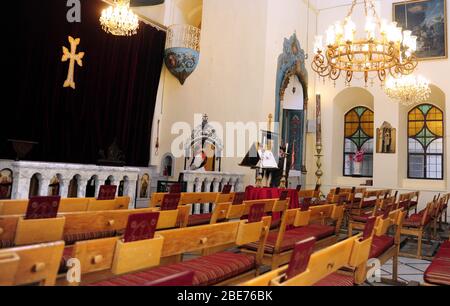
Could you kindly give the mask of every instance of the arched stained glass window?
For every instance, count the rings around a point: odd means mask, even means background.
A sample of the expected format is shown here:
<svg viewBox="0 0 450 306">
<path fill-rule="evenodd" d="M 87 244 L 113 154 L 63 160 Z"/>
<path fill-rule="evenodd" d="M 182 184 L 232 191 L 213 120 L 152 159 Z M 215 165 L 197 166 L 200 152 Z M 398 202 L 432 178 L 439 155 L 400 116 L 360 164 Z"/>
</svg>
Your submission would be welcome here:
<svg viewBox="0 0 450 306">
<path fill-rule="evenodd" d="M 444 143 L 443 144 L 444 129 L 443 112 L 438 108 L 430 104 L 422 104 L 411 110 L 408 115 L 408 177 L 415 179 L 443 179 L 443 165 Z"/>
<path fill-rule="evenodd" d="M 374 115 L 373 111 L 363 106 L 359 106 L 352 109 L 345 114 L 345 128 L 344 151 L 344 176 L 353 176 L 372 177 L 373 173 L 373 155 Z M 362 152 L 362 160 L 358 160 L 358 152 Z"/>
</svg>

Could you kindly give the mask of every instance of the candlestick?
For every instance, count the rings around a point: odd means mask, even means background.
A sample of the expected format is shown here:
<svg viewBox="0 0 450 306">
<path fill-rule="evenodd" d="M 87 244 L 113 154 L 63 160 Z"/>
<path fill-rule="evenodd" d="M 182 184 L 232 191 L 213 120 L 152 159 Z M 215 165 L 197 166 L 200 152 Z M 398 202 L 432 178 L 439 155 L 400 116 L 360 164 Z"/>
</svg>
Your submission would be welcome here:
<svg viewBox="0 0 450 306">
<path fill-rule="evenodd" d="M 287 157 L 289 144 L 287 142 L 286 147 L 284 162 L 283 171 L 286 172 L 287 162 Z"/>
<path fill-rule="evenodd" d="M 315 174 L 317 178 L 316 185 L 321 185 L 321 178 L 323 175 L 323 171 L 321 170 L 322 164 L 321 160 L 322 154 L 322 147 L 321 126 L 321 96 L 318 92 L 318 94 L 316 94 L 316 153 L 315 157 L 317 158 L 316 163 L 317 169 L 315 173 Z"/>
<path fill-rule="evenodd" d="M 321 96 L 322 95 L 318 94 L 316 96 L 316 145 L 321 144 L 322 139 L 321 134 Z"/>
</svg>

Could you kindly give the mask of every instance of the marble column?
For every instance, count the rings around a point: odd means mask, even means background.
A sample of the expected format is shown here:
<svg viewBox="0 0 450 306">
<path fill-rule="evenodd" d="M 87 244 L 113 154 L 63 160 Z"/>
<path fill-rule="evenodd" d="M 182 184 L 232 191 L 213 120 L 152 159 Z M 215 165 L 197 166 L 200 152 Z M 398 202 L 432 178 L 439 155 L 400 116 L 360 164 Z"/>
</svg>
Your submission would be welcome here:
<svg viewBox="0 0 450 306">
<path fill-rule="evenodd" d="M 210 191 L 212 181 L 211 178 L 206 178 L 204 182 L 205 184 L 205 191 L 208 192 Z M 210 213 L 210 203 L 203 203 L 203 213 Z M 214 205 L 213 203 L 213 208 L 211 209 L 214 209 Z"/>
<path fill-rule="evenodd" d="M 201 192 L 201 191 L 203 180 L 202 181 L 199 177 L 198 179 L 195 183 L 195 192 Z M 199 203 L 195 203 L 194 206 L 194 214 L 200 214 L 201 212 L 201 204 Z"/>
<path fill-rule="evenodd" d="M 60 196 L 63 198 L 67 198 L 68 196 L 68 192 L 70 184 L 71 179 L 63 178 L 60 182 Z"/>
<path fill-rule="evenodd" d="M 48 196 L 49 186 L 51 178 L 42 175 L 39 181 L 39 195 L 42 196 Z"/>
<path fill-rule="evenodd" d="M 82 177 L 78 178 L 78 185 L 77 196 L 78 198 L 82 198 L 86 197 L 86 189 L 87 183 L 89 179 L 90 178 L 85 177 Z"/>
</svg>

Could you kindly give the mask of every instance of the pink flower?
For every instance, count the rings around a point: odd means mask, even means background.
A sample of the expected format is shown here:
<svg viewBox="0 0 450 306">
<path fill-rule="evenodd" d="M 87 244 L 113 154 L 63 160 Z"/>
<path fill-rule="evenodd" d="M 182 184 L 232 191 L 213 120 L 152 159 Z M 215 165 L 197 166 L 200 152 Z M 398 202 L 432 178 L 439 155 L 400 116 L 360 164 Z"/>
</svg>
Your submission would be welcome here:
<svg viewBox="0 0 450 306">
<path fill-rule="evenodd" d="M 354 155 L 350 155 L 350 159 L 354 162 L 362 162 L 364 160 L 364 156 L 365 152 L 364 150 L 361 150 L 357 151 Z"/>
</svg>

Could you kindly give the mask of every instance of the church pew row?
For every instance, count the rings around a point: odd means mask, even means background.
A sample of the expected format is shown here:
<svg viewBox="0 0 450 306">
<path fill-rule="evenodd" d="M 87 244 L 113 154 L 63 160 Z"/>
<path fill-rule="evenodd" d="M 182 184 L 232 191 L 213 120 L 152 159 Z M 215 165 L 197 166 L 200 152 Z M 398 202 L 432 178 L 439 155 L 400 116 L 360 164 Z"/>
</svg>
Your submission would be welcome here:
<svg viewBox="0 0 450 306">
<path fill-rule="evenodd" d="M 98 200 L 94 198 L 61 198 L 58 211 L 62 213 L 72 212 L 93 211 L 128 209 L 130 201 L 130 197 L 118 197 L 113 200 Z M 15 215 L 25 215 L 29 201 L 27 198 L 23 200 L 0 200 L 0 216 Z"/>
<path fill-rule="evenodd" d="M 430 286 L 443 285 L 450 286 L 450 241 L 446 241 L 442 243 L 436 255 L 433 259 L 430 265 L 427 269 L 424 274 L 424 279 L 425 283 L 423 284 Z"/>
<path fill-rule="evenodd" d="M 238 246 L 258 240 L 263 246 L 269 230 L 270 217 L 263 217 L 261 222 L 249 223 L 245 220 L 161 231 L 157 232 L 153 239 L 125 243 L 119 238 L 100 239 L 75 243 L 72 253 L 72 257 L 77 258 L 81 264 L 81 285 L 106 286 L 130 286 L 145 285 L 149 282 L 182 272 L 194 271 L 194 285 L 216 285 L 237 284 L 258 275 L 261 262 L 262 250 L 255 255 L 225 251 L 217 252 L 186 261 L 180 261 L 166 265 L 159 265 L 166 258 L 177 258 L 181 259 L 183 254 L 231 245 Z M 61 279 L 60 284 L 68 284 L 65 280 Z"/>
<path fill-rule="evenodd" d="M 359 194 L 362 196 L 358 197 L 356 192 L 352 194 L 347 205 L 346 209 L 350 215 L 359 215 L 367 211 L 371 211 L 376 204 L 377 200 L 391 195 L 392 191 L 391 189 L 384 189 L 380 190 L 365 190 Z"/>
<path fill-rule="evenodd" d="M 311 207 L 305 211 L 298 209 L 290 209 L 283 212 L 279 229 L 269 233 L 266 243 L 264 247 L 263 264 L 270 266 L 273 270 L 288 262 L 292 254 L 295 243 L 310 237 L 315 237 L 317 241 L 315 245 L 316 250 L 337 243 L 345 208 L 341 205 L 322 205 Z M 244 246 L 240 249 L 244 252 L 253 253 L 258 251 L 261 246 L 256 243 L 252 243 Z"/>
<path fill-rule="evenodd" d="M 364 269 L 368 258 L 372 238 L 361 241 L 360 234 L 327 247 L 312 254 L 308 261 L 306 269 L 301 273 L 291 278 L 286 279 L 286 274 L 288 269 L 287 265 L 257 277 L 241 284 L 243 286 L 316 286 L 334 285 L 338 286 L 343 285 L 352 286 L 355 281 L 352 274 L 340 271 L 338 269 L 351 267 L 356 270 L 360 269 Z"/>
<path fill-rule="evenodd" d="M 39 284 L 48 286 L 55 285 L 61 257 L 63 253 L 64 245 L 63 241 L 18 247 L 8 249 L 0 250 L 0 286 Z"/>
<path fill-rule="evenodd" d="M 440 208 L 444 205 L 442 199 L 436 200 L 436 196 L 432 202 L 429 202 L 425 208 L 419 212 L 411 215 L 406 218 L 403 223 L 401 231 L 401 235 L 416 237 L 417 239 L 417 247 L 416 254 L 411 256 L 411 254 L 402 252 L 400 256 L 409 257 L 413 257 L 419 259 L 423 259 L 422 253 L 423 239 L 427 231 L 430 232 L 430 237 L 432 236 L 433 226 L 435 226 L 435 221 L 438 219 Z"/>
<path fill-rule="evenodd" d="M 412 192 L 405 193 L 399 195 L 399 199 L 400 207 L 401 207 L 407 212 L 407 216 L 409 216 L 409 212 L 414 209 L 414 213 L 417 213 L 419 199 L 420 193 L 419 191 L 414 191 Z"/>
<path fill-rule="evenodd" d="M 199 203 L 214 203 L 233 202 L 234 193 L 223 194 L 218 192 L 186 192 L 181 194 L 179 205 L 185 205 Z M 156 207 L 160 206 L 164 198 L 167 193 L 153 193 L 149 203 L 149 207 Z"/>
<path fill-rule="evenodd" d="M 121 235 L 126 226 L 128 218 L 131 214 L 151 212 L 157 209 L 131 209 L 129 210 L 119 210 L 97 211 L 69 213 L 64 213 L 58 214 L 58 218 L 48 219 L 24 220 L 22 216 L 6 216 L 0 217 L 0 248 L 5 248 L 17 245 L 23 245 L 62 240 L 64 240 L 68 246 L 78 241 L 110 237 Z M 186 226 L 186 218 L 188 214 L 188 207 L 178 207 L 177 210 L 161 212 L 161 217 L 159 218 L 157 228 L 162 229 Z"/>
<path fill-rule="evenodd" d="M 375 228 L 373 233 L 372 242 L 369 255 L 369 259 L 377 259 L 381 266 L 390 260 L 392 260 L 393 267 L 392 280 L 394 283 L 398 281 L 398 259 L 401 239 L 401 229 L 406 213 L 402 208 L 397 208 L 393 210 L 387 210 L 384 214 L 376 216 L 371 216 L 371 218 L 377 218 Z M 373 268 L 369 265 L 367 265 L 366 269 L 362 269 L 359 274 L 355 274 L 356 283 L 362 283 L 366 276 L 366 270 Z"/>
<path fill-rule="evenodd" d="M 396 197 L 392 196 L 385 196 L 387 197 L 377 199 L 374 207 L 369 211 L 362 213 L 358 215 L 349 215 L 348 226 L 348 237 L 351 237 L 353 235 L 353 231 L 356 230 L 362 231 L 363 230 L 368 219 L 373 216 L 377 217 L 384 214 L 387 210 L 392 211 L 390 210 L 395 210 L 399 208 L 399 202 L 396 202 Z"/>
</svg>

